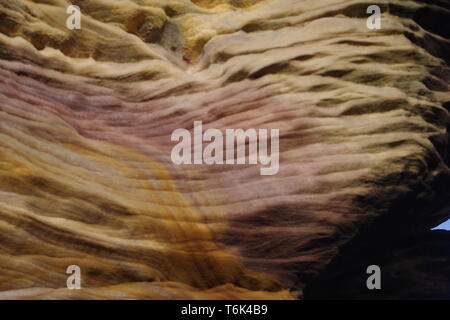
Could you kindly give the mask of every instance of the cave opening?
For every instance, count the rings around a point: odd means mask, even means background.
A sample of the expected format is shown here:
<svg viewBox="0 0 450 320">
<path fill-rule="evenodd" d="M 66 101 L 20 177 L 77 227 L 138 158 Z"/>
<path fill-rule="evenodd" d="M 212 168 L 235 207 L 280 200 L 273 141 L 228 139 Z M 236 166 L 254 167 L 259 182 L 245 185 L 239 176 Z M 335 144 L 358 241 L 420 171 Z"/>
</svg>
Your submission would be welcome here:
<svg viewBox="0 0 450 320">
<path fill-rule="evenodd" d="M 437 229 L 444 230 L 449 230 L 450 232 L 450 219 L 446 221 L 432 229 L 433 230 L 439 230 Z"/>
</svg>

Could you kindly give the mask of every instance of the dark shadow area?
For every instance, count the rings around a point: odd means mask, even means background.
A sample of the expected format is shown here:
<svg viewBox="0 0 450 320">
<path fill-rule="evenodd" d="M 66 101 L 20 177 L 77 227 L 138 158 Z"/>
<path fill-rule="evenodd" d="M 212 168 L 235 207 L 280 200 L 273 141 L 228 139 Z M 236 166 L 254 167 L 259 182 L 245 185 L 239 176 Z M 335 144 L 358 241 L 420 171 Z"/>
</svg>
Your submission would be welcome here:
<svg viewBox="0 0 450 320">
<path fill-rule="evenodd" d="M 304 291 L 304 298 L 308 300 L 315 299 L 450 299 L 450 231 L 437 230 L 395 239 L 379 235 L 376 242 L 372 242 L 366 238 L 361 237 L 352 241 L 352 245 L 344 248 L 340 254 L 317 279 L 307 285 Z M 381 270 L 381 289 L 368 290 L 366 283 L 371 274 L 365 273 L 369 265 L 378 265 Z"/>
</svg>

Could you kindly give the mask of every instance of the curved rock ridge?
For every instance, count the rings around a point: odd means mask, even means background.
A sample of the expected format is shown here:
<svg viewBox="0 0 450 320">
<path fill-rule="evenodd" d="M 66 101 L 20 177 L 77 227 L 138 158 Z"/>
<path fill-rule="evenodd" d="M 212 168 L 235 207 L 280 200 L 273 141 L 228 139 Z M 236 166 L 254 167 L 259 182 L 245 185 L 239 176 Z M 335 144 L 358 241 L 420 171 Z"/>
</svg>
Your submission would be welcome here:
<svg viewBox="0 0 450 320">
<path fill-rule="evenodd" d="M 126 0 L 113 2 L 102 0 L 0 0 L 0 299 L 302 299 L 305 285 L 313 282 L 347 246 L 370 230 L 375 244 L 376 238 L 394 234 L 409 235 L 427 231 L 450 217 L 449 135 L 449 38 L 443 26 L 450 17 L 450 9 L 446 1 L 377 1 L 382 11 L 382 29 L 367 29 L 367 8 L 373 1 L 351 0 L 216 0 L 212 1 L 164 0 Z M 193 131 L 194 121 L 202 121 L 204 128 L 280 129 L 280 170 L 275 176 L 261 176 L 257 165 L 176 165 L 171 161 L 172 131 L 182 128 Z M 82 290 L 66 290 L 68 265 L 79 265 L 82 271 Z M 81 30 L 71 30 L 66 27 L 68 5 L 78 5 L 82 11 Z"/>
</svg>

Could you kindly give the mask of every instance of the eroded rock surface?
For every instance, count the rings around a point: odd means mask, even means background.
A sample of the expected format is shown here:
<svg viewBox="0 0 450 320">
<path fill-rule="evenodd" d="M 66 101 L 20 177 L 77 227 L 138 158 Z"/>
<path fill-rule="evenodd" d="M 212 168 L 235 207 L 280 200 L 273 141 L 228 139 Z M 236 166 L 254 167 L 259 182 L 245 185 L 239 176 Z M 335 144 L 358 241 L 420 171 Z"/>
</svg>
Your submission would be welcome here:
<svg viewBox="0 0 450 320">
<path fill-rule="evenodd" d="M 71 1 L 82 10 L 82 30 L 66 29 L 68 0 L 0 0 L 0 298 L 139 298 L 287 299 L 302 298 L 305 284 L 312 283 L 356 236 L 375 226 L 379 233 L 412 235 L 423 232 L 449 218 L 450 180 L 449 162 L 449 42 L 448 37 L 449 5 L 443 1 L 377 1 L 382 10 L 382 29 L 373 31 L 366 27 L 368 1 L 329 0 L 201 1 L 175 0 Z M 280 171 L 275 176 L 261 176 L 256 165 L 175 166 L 171 160 L 171 133 L 180 127 L 192 130 L 195 119 L 203 121 L 204 128 L 272 128 L 280 130 Z M 67 290 L 65 269 L 72 264 L 82 267 L 82 290 Z"/>
</svg>

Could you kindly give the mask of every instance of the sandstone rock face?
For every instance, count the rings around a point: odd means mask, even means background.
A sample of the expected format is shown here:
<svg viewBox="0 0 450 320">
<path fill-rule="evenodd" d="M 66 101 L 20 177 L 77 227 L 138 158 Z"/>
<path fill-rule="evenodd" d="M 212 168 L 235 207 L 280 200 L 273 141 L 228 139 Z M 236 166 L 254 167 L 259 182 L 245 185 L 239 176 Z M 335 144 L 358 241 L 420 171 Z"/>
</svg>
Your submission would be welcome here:
<svg viewBox="0 0 450 320">
<path fill-rule="evenodd" d="M 81 30 L 66 28 L 68 0 L 0 0 L 0 299 L 79 299 L 289 299 L 325 296 L 321 288 L 331 288 L 348 267 L 348 279 L 356 279 L 364 262 L 386 264 L 386 270 L 406 270 L 422 257 L 412 250 L 434 241 L 425 231 L 450 218 L 449 116 L 449 4 L 444 1 L 378 0 L 382 13 L 381 29 L 367 29 L 367 8 L 373 1 L 355 0 L 122 0 L 72 0 L 82 11 Z M 258 165 L 176 165 L 171 161 L 172 131 L 181 128 L 191 130 L 198 119 L 206 128 L 279 129 L 280 167 L 277 175 L 261 176 Z M 66 290 L 66 267 L 77 264 L 82 269 L 82 290 Z M 429 261 L 447 259 L 439 274 L 449 269 L 449 235 L 441 235 L 439 254 L 425 257 Z M 360 280 L 352 280 L 356 287 L 330 293 L 338 297 L 360 295 Z M 374 253 L 373 258 L 356 262 L 354 252 Z M 450 285 L 437 293 L 437 297 L 449 296 Z M 399 249 L 402 254 L 385 257 L 381 253 Z M 388 297 L 408 296 L 401 291 Z M 362 239 L 371 245 L 361 249 Z"/>
</svg>

